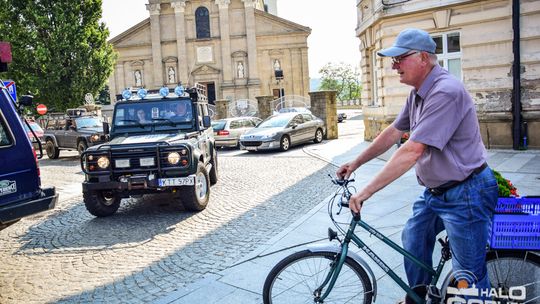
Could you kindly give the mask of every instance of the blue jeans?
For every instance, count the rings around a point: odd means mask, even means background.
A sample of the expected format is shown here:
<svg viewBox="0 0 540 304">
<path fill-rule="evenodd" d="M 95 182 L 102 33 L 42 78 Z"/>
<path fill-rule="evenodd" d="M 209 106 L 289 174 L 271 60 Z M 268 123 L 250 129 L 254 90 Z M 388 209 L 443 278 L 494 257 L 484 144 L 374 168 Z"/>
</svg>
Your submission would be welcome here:
<svg viewBox="0 0 540 304">
<path fill-rule="evenodd" d="M 477 280 L 475 284 L 477 288 L 490 288 L 485 261 L 486 247 L 490 235 L 492 215 L 496 205 L 498 196 L 498 186 L 491 170 L 488 166 L 481 172 L 472 176 L 462 183 L 441 195 L 435 196 L 426 189 L 413 206 L 413 215 L 406 224 L 402 234 L 403 247 L 428 265 L 433 265 L 432 256 L 437 234 L 446 229 L 451 248 L 453 273 L 472 273 Z M 410 287 L 422 284 L 430 284 L 432 276 L 405 258 L 405 267 Z"/>
</svg>

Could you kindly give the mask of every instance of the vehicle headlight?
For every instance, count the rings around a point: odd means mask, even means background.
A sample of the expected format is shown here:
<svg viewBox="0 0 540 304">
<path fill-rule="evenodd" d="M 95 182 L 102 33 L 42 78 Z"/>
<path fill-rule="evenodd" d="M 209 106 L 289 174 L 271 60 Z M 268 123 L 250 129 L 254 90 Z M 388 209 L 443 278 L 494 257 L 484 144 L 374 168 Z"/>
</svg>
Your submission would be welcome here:
<svg viewBox="0 0 540 304">
<path fill-rule="evenodd" d="M 93 134 L 92 136 L 91 134 L 90 141 L 91 142 L 96 142 L 100 140 L 100 135 L 98 134 Z"/>
<path fill-rule="evenodd" d="M 168 154 L 167 159 L 170 164 L 175 165 L 180 161 L 180 154 L 177 152 L 172 152 Z"/>
<path fill-rule="evenodd" d="M 272 133 L 270 134 L 264 135 L 260 138 L 263 140 L 273 139 L 272 138 L 278 133 Z"/>
<path fill-rule="evenodd" d="M 97 165 L 102 169 L 105 169 L 109 167 L 110 162 L 108 158 L 109 157 L 104 156 L 100 156 L 97 161 Z"/>
</svg>

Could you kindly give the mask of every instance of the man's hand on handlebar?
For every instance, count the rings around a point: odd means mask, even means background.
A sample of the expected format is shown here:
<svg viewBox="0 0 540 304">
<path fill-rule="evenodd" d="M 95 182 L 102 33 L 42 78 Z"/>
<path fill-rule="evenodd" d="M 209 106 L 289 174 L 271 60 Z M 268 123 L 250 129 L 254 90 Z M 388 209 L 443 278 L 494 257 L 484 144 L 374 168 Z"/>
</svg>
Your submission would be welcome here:
<svg viewBox="0 0 540 304">
<path fill-rule="evenodd" d="M 351 163 L 350 162 L 341 166 L 336 172 L 336 174 L 337 178 L 342 180 L 344 179 L 348 179 L 355 169 L 353 168 Z"/>
<path fill-rule="evenodd" d="M 362 207 L 363 202 L 369 198 L 370 198 L 372 194 L 370 193 L 364 188 L 359 192 L 351 196 L 351 197 L 349 201 L 349 207 L 354 213 L 358 213 L 359 214 Z"/>
</svg>

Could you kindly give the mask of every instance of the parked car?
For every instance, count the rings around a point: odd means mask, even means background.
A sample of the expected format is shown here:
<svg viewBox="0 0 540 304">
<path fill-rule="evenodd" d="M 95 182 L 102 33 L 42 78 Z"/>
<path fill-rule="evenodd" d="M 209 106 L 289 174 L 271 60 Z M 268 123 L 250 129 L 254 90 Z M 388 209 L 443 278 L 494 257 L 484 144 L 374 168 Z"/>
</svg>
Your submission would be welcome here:
<svg viewBox="0 0 540 304">
<path fill-rule="evenodd" d="M 235 117 L 233 118 L 229 118 L 217 120 L 212 122 L 212 126 L 214 131 L 214 135 L 216 147 L 239 147 L 239 140 L 241 135 L 257 126 L 257 125 L 263 120 L 257 117 Z"/>
<path fill-rule="evenodd" d="M 341 122 L 343 122 L 346 118 L 347 120 L 347 114 L 343 112 L 339 113 L 338 114 L 337 119 L 338 123 Z"/>
<path fill-rule="evenodd" d="M 323 139 L 326 129 L 322 120 L 309 113 L 293 113 L 283 113 L 271 116 L 263 121 L 256 127 L 250 130 L 240 137 L 240 141 L 241 149 L 250 151 L 254 151 L 272 149 L 279 149 L 286 152 L 291 146 L 312 141 L 319 144 Z"/>
<path fill-rule="evenodd" d="M 1 167 L 0 174 L 0 230 L 16 222 L 22 218 L 41 212 L 53 209 L 58 201 L 58 195 L 54 187 L 42 187 L 41 184 L 39 163 L 35 151 L 32 147 L 24 127 L 25 122 L 19 116 L 23 106 L 32 106 L 32 96 L 22 96 L 17 107 L 0 78 L 0 163 Z"/>
<path fill-rule="evenodd" d="M 33 146 L 36 151 L 39 150 L 39 145 L 38 141 L 44 144 L 44 130 L 40 127 L 38 123 L 32 120 L 27 119 L 28 125 L 27 124 L 23 122 L 23 125 L 28 137 L 32 143 Z M 37 139 L 35 138 L 34 133 L 37 137 Z M 28 126 L 29 124 L 30 128 Z"/>
</svg>

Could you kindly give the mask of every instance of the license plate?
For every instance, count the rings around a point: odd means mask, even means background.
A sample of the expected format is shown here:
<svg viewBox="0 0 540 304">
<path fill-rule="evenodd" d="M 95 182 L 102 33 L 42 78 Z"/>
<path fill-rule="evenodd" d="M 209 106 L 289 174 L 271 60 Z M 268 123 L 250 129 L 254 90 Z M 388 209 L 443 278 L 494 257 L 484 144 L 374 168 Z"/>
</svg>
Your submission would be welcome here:
<svg viewBox="0 0 540 304">
<path fill-rule="evenodd" d="M 154 166 L 154 158 L 140 158 L 140 165 L 143 166 Z"/>
<path fill-rule="evenodd" d="M 249 146 L 245 148 L 247 149 L 245 150 L 253 151 L 257 151 L 257 147 L 253 147 Z"/>
<path fill-rule="evenodd" d="M 189 186 L 194 185 L 194 177 L 179 177 L 177 178 L 163 178 L 158 180 L 158 183 L 160 187 L 173 186 Z"/>
</svg>

